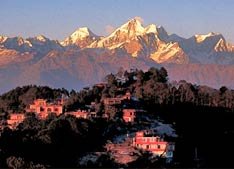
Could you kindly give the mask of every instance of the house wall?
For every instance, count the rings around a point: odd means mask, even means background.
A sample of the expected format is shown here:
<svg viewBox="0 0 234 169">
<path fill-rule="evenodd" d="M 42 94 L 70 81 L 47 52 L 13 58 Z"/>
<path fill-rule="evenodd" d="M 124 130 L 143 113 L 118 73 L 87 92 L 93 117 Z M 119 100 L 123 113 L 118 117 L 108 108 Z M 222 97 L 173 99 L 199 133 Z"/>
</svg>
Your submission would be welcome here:
<svg viewBox="0 0 234 169">
<path fill-rule="evenodd" d="M 77 118 L 82 118 L 87 119 L 88 117 L 88 112 L 84 111 L 77 111 L 75 112 L 67 112 L 66 115 L 72 115 L 76 117 Z"/>
<path fill-rule="evenodd" d="M 133 139 L 133 146 L 149 151 L 157 155 L 162 156 L 160 155 L 166 156 L 167 149 L 168 143 L 169 142 L 163 141 L 160 137 L 154 136 L 149 136 L 145 137 L 143 132 L 137 132 L 135 137 Z"/>
<path fill-rule="evenodd" d="M 123 109 L 123 118 L 125 122 L 134 122 L 134 121 L 136 117 L 136 110 L 134 109 Z"/>
<path fill-rule="evenodd" d="M 29 105 L 29 109 L 25 111 L 30 112 L 35 112 L 37 114 L 39 118 L 44 119 L 49 115 L 47 114 L 54 113 L 57 115 L 57 116 L 63 113 L 63 106 L 59 104 L 49 104 L 45 101 L 47 100 L 42 99 L 38 99 L 34 101 L 34 103 Z"/>
<path fill-rule="evenodd" d="M 10 116 L 8 120 L 7 121 L 8 126 L 13 129 L 14 128 L 25 119 L 25 115 L 20 113 L 13 113 L 15 114 L 10 114 Z"/>
</svg>

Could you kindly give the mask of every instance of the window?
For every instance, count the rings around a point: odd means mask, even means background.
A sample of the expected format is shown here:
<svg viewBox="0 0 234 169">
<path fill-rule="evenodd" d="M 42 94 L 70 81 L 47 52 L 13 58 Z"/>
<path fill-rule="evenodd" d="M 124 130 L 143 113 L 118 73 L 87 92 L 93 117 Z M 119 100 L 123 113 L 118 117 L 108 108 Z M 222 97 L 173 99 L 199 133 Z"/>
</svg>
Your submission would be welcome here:
<svg viewBox="0 0 234 169">
<path fill-rule="evenodd" d="M 146 145 L 146 149 L 149 149 L 151 147 L 148 145 Z"/>
<path fill-rule="evenodd" d="M 168 151 L 167 153 L 167 157 L 173 157 L 173 155 L 171 151 Z"/>
<path fill-rule="evenodd" d="M 48 108 L 47 111 L 50 112 L 51 112 L 51 108 Z"/>
<path fill-rule="evenodd" d="M 58 110 L 58 108 L 55 108 L 54 111 L 57 112 Z"/>
<path fill-rule="evenodd" d="M 160 149 L 161 148 L 160 145 L 157 145 L 157 148 Z"/>
</svg>

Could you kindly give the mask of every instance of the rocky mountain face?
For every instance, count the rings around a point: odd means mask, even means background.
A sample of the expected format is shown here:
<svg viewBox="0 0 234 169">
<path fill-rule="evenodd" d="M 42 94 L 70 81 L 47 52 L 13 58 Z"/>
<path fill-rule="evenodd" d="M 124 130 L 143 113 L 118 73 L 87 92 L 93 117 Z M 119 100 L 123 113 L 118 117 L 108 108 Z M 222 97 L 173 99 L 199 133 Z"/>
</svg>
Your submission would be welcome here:
<svg viewBox="0 0 234 169">
<path fill-rule="evenodd" d="M 84 27 L 78 29 L 63 41 L 59 42 L 55 40 L 51 40 L 41 35 L 34 37 L 25 39 L 21 37 L 12 37 L 0 36 L 0 82 L 1 86 L 0 93 L 20 85 L 36 84 L 78 89 L 87 85 L 91 85 L 96 82 L 103 80 L 103 77 L 111 72 L 115 72 L 121 67 L 128 70 L 137 68 L 145 70 L 152 66 L 164 66 L 168 69 L 170 80 L 186 80 L 195 83 L 208 85 L 219 88 L 222 84 L 230 87 L 234 87 L 234 77 L 233 73 L 234 55 L 234 46 L 227 42 L 221 34 L 212 32 L 206 35 L 195 35 L 190 38 L 186 39 L 175 34 L 168 34 L 162 26 L 157 26 L 153 24 L 144 27 L 138 19 L 135 18 L 130 20 L 118 28 L 108 36 L 102 37 L 95 34 L 88 28 Z"/>
</svg>

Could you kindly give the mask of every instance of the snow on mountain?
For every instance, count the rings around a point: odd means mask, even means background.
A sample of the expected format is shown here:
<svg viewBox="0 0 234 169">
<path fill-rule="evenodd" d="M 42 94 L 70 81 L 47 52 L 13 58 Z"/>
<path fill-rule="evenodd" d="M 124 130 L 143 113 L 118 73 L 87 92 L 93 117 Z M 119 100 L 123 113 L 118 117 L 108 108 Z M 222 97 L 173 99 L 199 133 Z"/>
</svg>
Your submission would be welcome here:
<svg viewBox="0 0 234 169">
<path fill-rule="evenodd" d="M 0 36 L 0 44 L 4 43 L 6 41 L 8 37 L 6 36 Z"/>
<path fill-rule="evenodd" d="M 15 56 L 21 56 L 30 55 L 30 59 L 31 58 L 33 58 L 31 56 L 42 57 L 47 53 L 52 50 L 62 50 L 62 47 L 59 42 L 55 40 L 51 40 L 42 35 L 37 36 L 25 39 L 21 37 L 11 37 L 1 36 L 0 39 L 0 48 L 1 50 L 0 55 L 5 59 L 1 59 L 1 62 L 3 62 L 3 60 L 8 60 L 7 63 L 9 62 L 10 57 L 13 58 L 15 58 Z"/>
<path fill-rule="evenodd" d="M 108 36 L 99 40 L 99 41 L 93 43 L 88 47 L 94 48 L 98 48 L 109 47 L 113 49 L 113 47 L 114 45 L 119 47 L 119 44 L 126 42 L 130 40 L 136 39 L 137 36 L 143 34 L 145 30 L 142 26 L 139 20 L 138 20 L 134 18 L 115 30 L 115 31 Z"/>
<path fill-rule="evenodd" d="M 152 24 L 147 26 L 148 27 L 143 27 L 141 23 L 138 19 L 135 18 L 130 20 L 118 28 L 112 33 L 108 36 L 97 41 L 93 43 L 88 47 L 93 48 L 101 48 L 106 47 L 104 48 L 114 49 L 113 45 L 114 46 L 119 47 L 122 45 L 131 41 L 138 41 L 140 36 L 141 37 L 142 37 L 148 34 L 154 33 L 152 34 L 159 35 L 158 30 L 160 30 L 160 28 L 157 28 L 156 25 Z"/>
<path fill-rule="evenodd" d="M 202 34 L 196 34 L 195 36 L 197 43 L 201 43 L 206 39 L 210 37 L 211 37 L 215 36 L 220 35 L 220 34 L 212 32 L 209 32 L 211 33 L 200 35 Z"/>
<path fill-rule="evenodd" d="M 48 40 L 45 36 L 41 35 L 39 35 L 35 37 L 38 41 L 45 42 Z"/>
<path fill-rule="evenodd" d="M 76 45 L 82 48 L 86 47 L 92 43 L 93 42 L 100 38 L 100 37 L 94 34 L 90 29 L 86 27 L 83 27 L 78 29 L 63 41 L 60 43 L 64 46 L 72 45 Z"/>
<path fill-rule="evenodd" d="M 197 34 L 187 39 L 174 34 L 168 34 L 166 30 L 162 26 L 158 26 L 151 24 L 144 27 L 137 17 L 126 22 L 109 35 L 105 37 L 101 37 L 93 33 L 89 28 L 85 27 L 79 28 L 63 41 L 60 43 L 57 41 L 49 39 L 41 35 L 31 38 L 24 39 L 21 37 L 17 37 L 9 38 L 5 36 L 0 36 L 0 47 L 21 52 L 34 52 L 42 54 L 45 54 L 52 50 L 60 50 L 94 49 L 105 49 L 110 50 L 117 55 L 123 55 L 127 54 L 132 57 L 137 58 L 150 58 L 159 63 L 201 63 L 230 64 L 234 63 L 234 46 L 224 40 L 226 39 L 219 33 Z"/>
<path fill-rule="evenodd" d="M 146 34 L 151 33 L 157 33 L 157 29 L 156 25 L 152 24 L 148 25 L 144 30 L 144 31 Z"/>
<path fill-rule="evenodd" d="M 234 52 L 234 50 L 233 46 L 229 43 L 228 44 L 224 38 L 221 38 L 216 44 L 214 48 L 215 51 L 218 52 Z"/>
<path fill-rule="evenodd" d="M 188 63 L 189 60 L 188 57 L 181 48 L 180 48 L 178 43 L 176 42 L 172 42 L 168 43 L 165 43 L 159 46 L 158 50 L 154 53 L 151 54 L 151 58 L 157 62 L 158 63 L 174 63 L 181 64 Z"/>
<path fill-rule="evenodd" d="M 158 36 L 160 40 L 165 41 L 166 41 L 167 38 L 168 40 L 169 36 L 165 29 L 163 28 L 165 27 L 160 26 L 158 27 L 157 28 L 157 32 L 156 30 L 157 36 Z"/>
<path fill-rule="evenodd" d="M 94 42 L 88 48 L 106 48 L 112 50 L 118 49 L 122 49 L 123 52 L 127 52 L 129 54 L 133 57 L 138 57 L 143 58 L 147 57 L 152 59 L 159 63 L 163 62 L 167 62 L 166 57 L 168 60 L 168 62 L 174 62 L 176 63 L 189 60 L 188 59 L 181 49 L 178 44 L 176 48 L 169 49 L 171 46 L 171 44 L 165 44 L 164 40 L 169 36 L 165 30 L 162 26 L 157 27 L 156 25 L 152 24 L 144 27 L 138 19 L 133 18 L 118 28 L 112 33 L 108 36 L 104 38 Z M 168 56 L 161 56 L 166 54 Z"/>
<path fill-rule="evenodd" d="M 32 46 L 31 42 L 27 40 L 22 38 L 23 37 L 14 37 L 12 38 L 6 37 L 1 41 L 1 45 L 3 48 L 15 50 L 22 52 L 24 52 L 30 50 L 30 49 Z"/>
<path fill-rule="evenodd" d="M 211 32 L 211 33 L 200 35 L 202 34 L 198 34 L 191 37 L 187 39 L 180 37 L 179 36 L 175 34 L 169 35 L 167 39 L 164 40 L 167 42 L 177 42 L 180 44 L 179 45 L 188 56 L 190 60 L 190 63 L 194 63 L 211 64 L 215 63 L 216 64 L 232 64 L 234 61 L 234 54 L 232 45 L 226 41 L 222 34 L 218 33 Z"/>
</svg>

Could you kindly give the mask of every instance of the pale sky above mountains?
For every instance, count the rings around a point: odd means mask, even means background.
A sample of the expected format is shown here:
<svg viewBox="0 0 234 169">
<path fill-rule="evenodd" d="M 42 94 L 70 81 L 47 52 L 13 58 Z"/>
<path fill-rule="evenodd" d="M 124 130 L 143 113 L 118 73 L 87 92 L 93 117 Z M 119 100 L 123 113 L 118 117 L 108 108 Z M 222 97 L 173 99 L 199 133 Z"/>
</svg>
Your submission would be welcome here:
<svg viewBox="0 0 234 169">
<path fill-rule="evenodd" d="M 222 33 L 227 40 L 234 43 L 234 1 L 232 0 L 148 0 L 65 0 L 42 0 L 38 1 L 26 0 L 4 0 L 0 2 L 0 34 L 10 36 L 17 36 L 30 37 L 42 34 L 52 39 L 62 40 L 73 32 L 79 27 L 87 26 L 95 33 L 98 35 L 108 35 L 115 29 L 130 19 L 138 15 L 144 26 L 145 25 L 152 24 L 161 25 L 170 33 L 174 33 L 187 38 L 195 34 L 206 34 L 209 32 L 217 32 Z"/>
</svg>

